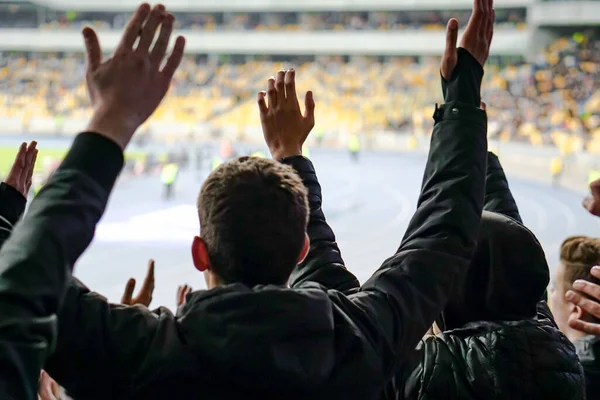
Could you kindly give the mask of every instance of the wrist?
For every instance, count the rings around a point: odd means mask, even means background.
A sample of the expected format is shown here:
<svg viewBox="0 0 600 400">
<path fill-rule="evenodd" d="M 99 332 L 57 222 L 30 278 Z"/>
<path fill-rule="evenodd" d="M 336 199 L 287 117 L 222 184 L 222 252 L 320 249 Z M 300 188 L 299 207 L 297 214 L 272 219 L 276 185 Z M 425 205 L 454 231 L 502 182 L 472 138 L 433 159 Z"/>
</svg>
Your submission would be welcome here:
<svg viewBox="0 0 600 400">
<path fill-rule="evenodd" d="M 445 102 L 457 101 L 478 106 L 479 108 L 481 100 L 481 89 L 484 72 L 483 68 L 475 58 L 464 48 L 457 49 L 458 57 L 457 64 L 451 76 L 447 79 L 442 78 L 442 88 Z"/>
<path fill-rule="evenodd" d="M 278 160 L 289 157 L 296 156 L 302 156 L 302 148 L 300 147 L 292 147 L 294 148 L 290 148 L 274 149 L 270 150 L 272 157 L 274 160 Z"/>
<path fill-rule="evenodd" d="M 117 110 L 113 110 L 106 108 L 100 107 L 94 111 L 94 112 L 87 128 L 87 131 L 96 133 L 114 142 L 123 150 L 125 149 L 139 125 L 134 122 L 131 116 Z"/>
</svg>

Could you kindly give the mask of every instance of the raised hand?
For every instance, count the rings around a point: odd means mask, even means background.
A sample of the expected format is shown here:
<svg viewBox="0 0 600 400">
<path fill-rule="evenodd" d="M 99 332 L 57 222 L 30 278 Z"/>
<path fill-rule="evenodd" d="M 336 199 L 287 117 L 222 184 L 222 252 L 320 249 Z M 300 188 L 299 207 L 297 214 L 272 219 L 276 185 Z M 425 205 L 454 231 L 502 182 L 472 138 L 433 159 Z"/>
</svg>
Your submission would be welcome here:
<svg viewBox="0 0 600 400">
<path fill-rule="evenodd" d="M 32 184 L 32 178 L 38 153 L 37 147 L 37 142 L 33 141 L 28 146 L 25 142 L 21 144 L 12 167 L 4 183 L 12 187 L 27 198 L 30 189 Z"/>
<path fill-rule="evenodd" d="M 131 277 L 127 283 L 121 302 L 123 305 L 130 305 L 140 304 L 148 308 L 152 300 L 153 291 L 155 287 L 155 281 L 154 272 L 155 264 L 154 260 L 150 260 L 148 264 L 148 271 L 142 286 L 137 296 L 134 299 L 133 294 L 136 284 L 136 280 Z"/>
<path fill-rule="evenodd" d="M 161 65 L 164 59 L 173 29 L 174 19 L 172 14 L 167 13 L 163 5 L 158 5 L 151 9 L 145 2 L 136 11 L 126 27 L 121 40 L 113 56 L 103 62 L 101 49 L 97 35 L 92 28 L 87 27 L 82 30 L 86 49 L 87 67 L 86 80 L 89 96 L 95 112 L 87 130 L 101 134 L 113 140 L 124 149 L 137 128 L 150 117 L 166 95 L 174 74 L 182 59 L 186 39 L 177 37 L 173 51 L 162 70 Z M 155 45 L 151 48 L 159 27 L 160 29 Z M 138 46 L 134 46 L 139 37 Z"/>
<path fill-rule="evenodd" d="M 586 311 L 590 315 L 600 320 L 600 285 L 595 284 L 584 280 L 576 280 L 573 285 L 573 290 L 569 290 L 565 295 L 566 300 Z M 574 329 L 592 335 L 600 337 L 600 323 L 588 322 L 573 316 L 569 318 L 569 326 Z M 592 267 L 591 275 L 600 279 L 600 267 Z"/>
<path fill-rule="evenodd" d="M 460 46 L 466 50 L 478 61 L 481 66 L 485 64 L 488 58 L 493 35 L 495 12 L 493 8 L 493 0 L 474 0 L 473 11 L 466 28 L 461 39 Z M 459 24 L 457 20 L 453 18 L 448 23 L 447 28 L 446 47 L 441 66 L 441 74 L 444 79 L 450 79 L 456 67 L 458 60 L 457 46 Z"/>
<path fill-rule="evenodd" d="M 583 205 L 585 209 L 593 215 L 600 217 L 600 179 L 591 183 L 589 187 L 590 187 L 591 195 L 590 197 L 586 197 L 583 201 Z"/>
<path fill-rule="evenodd" d="M 178 287 L 177 296 L 177 307 L 179 307 L 185 304 L 187 295 L 193 291 L 192 287 L 186 284 L 184 286 L 180 286 Z"/>
<path fill-rule="evenodd" d="M 279 71 L 276 78 L 269 78 L 267 91 L 258 93 L 258 103 L 262 127 L 265 140 L 273 158 L 277 159 L 297 155 L 302 155 L 302 147 L 315 123 L 314 113 L 315 105 L 312 92 L 307 92 L 305 96 L 305 114 L 302 114 L 296 93 L 295 76 L 295 71 L 291 69 L 287 71 Z M 265 99 L 268 98 L 268 107 Z"/>
</svg>

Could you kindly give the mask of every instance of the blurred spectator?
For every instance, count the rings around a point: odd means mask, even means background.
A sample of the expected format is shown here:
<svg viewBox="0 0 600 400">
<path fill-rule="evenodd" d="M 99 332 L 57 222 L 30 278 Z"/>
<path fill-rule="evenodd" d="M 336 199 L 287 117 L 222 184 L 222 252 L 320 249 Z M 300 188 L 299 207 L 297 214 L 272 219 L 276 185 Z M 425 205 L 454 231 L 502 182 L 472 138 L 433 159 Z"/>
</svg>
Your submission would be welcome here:
<svg viewBox="0 0 600 400">
<path fill-rule="evenodd" d="M 600 340 L 595 336 L 589 335 L 580 330 L 572 328 L 569 324 L 570 319 L 576 319 L 597 325 L 600 320 L 579 306 L 568 302 L 565 298 L 567 291 L 574 289 L 575 281 L 584 280 L 592 283 L 599 284 L 600 280 L 594 276 L 590 272 L 593 267 L 600 264 L 600 240 L 581 236 L 567 238 L 563 243 L 560 250 L 560 261 L 554 273 L 553 284 L 549 298 L 551 307 L 557 323 L 560 328 L 574 344 L 584 369 L 586 379 L 587 399 L 594 399 L 600 396 Z"/>
</svg>

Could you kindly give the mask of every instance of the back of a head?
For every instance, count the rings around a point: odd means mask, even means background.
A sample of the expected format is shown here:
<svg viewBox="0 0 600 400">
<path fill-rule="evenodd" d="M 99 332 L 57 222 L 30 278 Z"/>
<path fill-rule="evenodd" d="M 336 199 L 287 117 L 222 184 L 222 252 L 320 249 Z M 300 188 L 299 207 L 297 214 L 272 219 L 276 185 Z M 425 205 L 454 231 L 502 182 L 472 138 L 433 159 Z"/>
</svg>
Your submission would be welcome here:
<svg viewBox="0 0 600 400">
<path fill-rule="evenodd" d="M 591 268 L 600 264 L 600 240 L 584 236 L 574 236 L 565 240 L 561 246 L 560 255 L 560 260 L 564 267 L 565 292 L 570 289 L 576 280 L 586 280 L 596 284 L 600 284 L 600 280 L 591 275 Z"/>
<path fill-rule="evenodd" d="M 201 190 L 198 200 L 198 208 L 201 227 L 201 236 L 206 244 L 213 272 L 225 283 L 242 283 L 248 286 L 275 284 L 282 285 L 286 283 L 304 247 L 309 213 L 307 195 L 307 191 L 300 178 L 292 168 L 273 160 L 250 157 L 242 157 L 221 165 L 208 177 Z"/>
<path fill-rule="evenodd" d="M 549 270 L 543 249 L 533 233 L 517 221 L 500 214 L 483 211 L 476 251 L 465 277 L 458 285 L 443 313 L 438 325 L 443 330 L 459 328 L 470 322 L 481 321 L 505 321 L 535 318 L 537 304 L 542 298 L 549 282 Z"/>
<path fill-rule="evenodd" d="M 596 284 L 600 284 L 600 280 L 591 275 L 591 268 L 600 264 L 600 240 L 584 236 L 574 236 L 565 240 L 561 246 L 560 254 L 561 272 L 560 276 L 563 282 L 555 282 L 555 289 L 560 291 L 558 295 L 563 297 L 566 292 L 572 288 L 574 282 L 578 280 L 585 280 Z M 595 317 L 586 314 L 585 319 L 591 322 L 599 322 Z"/>
</svg>

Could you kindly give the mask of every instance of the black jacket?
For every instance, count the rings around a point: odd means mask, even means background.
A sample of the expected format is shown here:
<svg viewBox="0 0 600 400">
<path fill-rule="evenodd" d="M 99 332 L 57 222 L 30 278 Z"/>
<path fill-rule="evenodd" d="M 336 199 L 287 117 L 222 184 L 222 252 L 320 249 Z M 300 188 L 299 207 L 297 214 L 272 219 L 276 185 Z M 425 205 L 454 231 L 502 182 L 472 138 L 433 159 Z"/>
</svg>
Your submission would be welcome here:
<svg viewBox="0 0 600 400">
<path fill-rule="evenodd" d="M 436 110 L 436 126 L 417 210 L 399 250 L 358 290 L 355 278 L 344 269 L 332 232 L 327 228 L 320 206 L 320 191 L 311 163 L 300 157 L 289 160 L 301 174 L 310 190 L 311 215 L 308 229 L 312 242 L 308 258 L 293 275 L 290 288 L 272 287 L 249 288 L 238 284 L 192 293 L 178 318 L 163 308 L 151 312 L 143 308 L 113 305 L 78 283 L 70 286 L 59 319 L 59 334 L 56 350 L 46 366 L 47 372 L 77 399 L 113 399 L 186 398 L 196 396 L 208 399 L 238 398 L 368 399 L 377 397 L 401 360 L 409 355 L 442 309 L 459 276 L 465 271 L 474 250 L 483 205 L 486 158 L 485 113 L 473 106 L 453 102 Z M 328 290 L 330 284 L 343 290 Z M 343 288 L 352 288 L 351 293 L 344 293 Z"/>
<path fill-rule="evenodd" d="M 1 249 L 5 241 L 9 238 L 14 227 L 25 212 L 26 204 L 26 198 L 14 188 L 4 183 L 0 183 L 0 249 Z"/>
<path fill-rule="evenodd" d="M 584 370 L 586 381 L 586 387 L 587 399 L 590 400 L 600 398 L 600 338 L 595 336 L 585 336 L 579 339 L 578 339 L 573 342 Z"/>
<path fill-rule="evenodd" d="M 37 386 L 42 366 L 52 350 L 56 336 L 57 321 L 56 314 L 70 278 L 73 264 L 89 244 L 93 234 L 93 228 L 102 214 L 115 179 L 122 166 L 123 156 L 118 146 L 95 134 L 84 134 L 77 138 L 63 163 L 37 197 L 33 200 L 29 211 L 23 220 L 16 226 L 0 252 L 0 349 L 0 399 L 37 399 Z M 25 199 L 13 189 L 3 185 L 0 189 L 0 211 L 6 228 L 15 224 L 24 208 Z M 2 242 L 6 239 L 10 232 L 2 229 Z"/>
<path fill-rule="evenodd" d="M 558 329 L 545 303 L 539 301 L 544 295 L 550 277 L 543 250 L 534 235 L 520 223 L 521 219 L 497 157 L 490 153 L 488 160 L 486 203 L 482 219 L 477 249 L 464 281 L 458 285 L 438 324 L 444 331 L 442 335 L 428 337 L 421 342 L 412 359 L 403 366 L 394 381 L 395 389 L 394 397 L 400 399 L 557 399 L 584 399 L 584 377 L 574 347 Z"/>
</svg>

